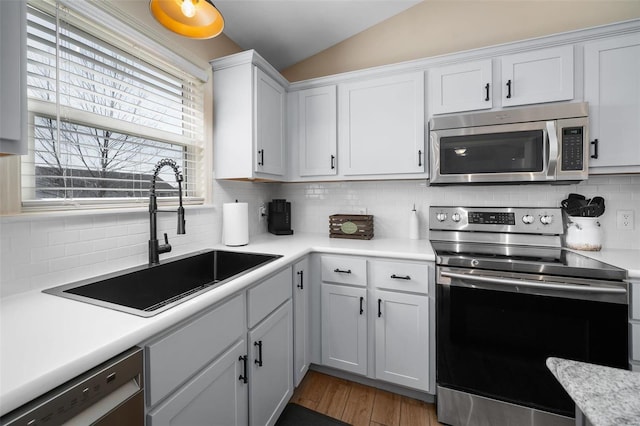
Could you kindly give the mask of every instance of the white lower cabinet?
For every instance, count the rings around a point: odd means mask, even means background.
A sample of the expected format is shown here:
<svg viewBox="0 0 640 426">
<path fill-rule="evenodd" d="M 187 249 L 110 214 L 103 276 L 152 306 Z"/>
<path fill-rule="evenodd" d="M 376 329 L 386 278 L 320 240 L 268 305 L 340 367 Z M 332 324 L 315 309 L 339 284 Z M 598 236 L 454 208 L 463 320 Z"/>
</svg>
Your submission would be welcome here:
<svg viewBox="0 0 640 426">
<path fill-rule="evenodd" d="M 289 267 L 193 319 L 171 329 L 145 344 L 145 385 L 148 426 L 199 426 L 204 425 L 227 426 L 242 425 L 273 426 L 293 393 L 293 340 L 292 269 Z"/>
<path fill-rule="evenodd" d="M 425 391 L 429 391 L 429 300 L 426 296 L 379 290 L 375 290 L 375 296 L 378 308 L 375 324 L 375 378 Z"/>
<path fill-rule="evenodd" d="M 255 328 L 249 332 L 249 365 L 250 371 L 249 378 L 250 400 L 249 417 L 250 425 L 255 426 L 274 425 L 293 393 L 292 302 L 289 300 Z"/>
<path fill-rule="evenodd" d="M 248 406 L 248 398 L 247 387 L 240 378 L 244 373 L 244 365 L 242 357 L 246 354 L 246 342 L 243 338 L 201 372 L 186 385 L 148 415 L 148 425 L 153 426 L 198 426 L 202 425 L 227 426 L 243 426 L 247 424 Z"/>
<path fill-rule="evenodd" d="M 293 267 L 293 303 L 294 361 L 294 386 L 297 387 L 300 383 L 308 370 L 311 360 L 311 344 L 310 313 L 310 288 L 309 271 L 310 265 L 308 257 L 296 263 Z"/>
<path fill-rule="evenodd" d="M 321 341 L 322 364 L 328 366 L 426 392 L 433 392 L 434 344 L 434 292 L 428 288 L 433 284 L 433 268 L 426 262 L 418 262 L 328 255 L 322 257 L 321 312 Z"/>
<path fill-rule="evenodd" d="M 322 332 L 322 361 L 325 365 L 364 375 L 367 371 L 367 331 L 366 288 L 351 287 L 342 285 L 336 285 L 323 283 L 321 288 Z"/>
</svg>

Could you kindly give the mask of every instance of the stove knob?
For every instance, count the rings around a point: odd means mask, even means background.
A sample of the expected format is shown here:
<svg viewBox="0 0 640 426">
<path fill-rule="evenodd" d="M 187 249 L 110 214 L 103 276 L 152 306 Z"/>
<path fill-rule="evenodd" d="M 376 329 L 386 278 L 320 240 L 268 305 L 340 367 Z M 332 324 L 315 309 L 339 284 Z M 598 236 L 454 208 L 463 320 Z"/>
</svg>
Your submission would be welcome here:
<svg viewBox="0 0 640 426">
<path fill-rule="evenodd" d="M 545 225 L 550 225 L 553 221 L 553 216 L 545 215 L 544 215 L 540 217 L 540 222 Z"/>
<path fill-rule="evenodd" d="M 455 222 L 459 222 L 461 219 L 461 215 L 458 213 L 453 213 L 451 219 Z"/>
<path fill-rule="evenodd" d="M 436 219 L 441 222 L 445 221 L 447 218 L 447 213 L 437 213 L 436 215 Z"/>
<path fill-rule="evenodd" d="M 534 221 L 534 217 L 531 215 L 527 215 L 529 214 L 522 216 L 522 222 L 525 224 L 532 224 Z"/>
</svg>

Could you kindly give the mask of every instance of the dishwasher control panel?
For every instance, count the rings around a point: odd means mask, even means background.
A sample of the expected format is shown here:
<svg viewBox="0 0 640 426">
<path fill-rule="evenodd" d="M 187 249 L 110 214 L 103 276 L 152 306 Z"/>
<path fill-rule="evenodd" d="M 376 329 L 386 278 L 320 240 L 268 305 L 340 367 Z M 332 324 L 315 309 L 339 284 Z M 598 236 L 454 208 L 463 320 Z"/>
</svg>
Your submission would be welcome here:
<svg viewBox="0 0 640 426">
<path fill-rule="evenodd" d="M 144 422 L 144 407 L 142 398 L 143 382 L 143 360 L 142 349 L 135 347 L 94 368 L 2 417 L 0 423 L 4 426 L 22 426 L 55 425 L 62 424 L 87 411 L 95 404 L 107 396 L 118 393 L 117 403 L 112 408 L 117 409 L 118 405 L 140 394 L 141 407 L 140 418 Z M 110 411 L 102 409 L 95 420 L 102 418 Z"/>
</svg>

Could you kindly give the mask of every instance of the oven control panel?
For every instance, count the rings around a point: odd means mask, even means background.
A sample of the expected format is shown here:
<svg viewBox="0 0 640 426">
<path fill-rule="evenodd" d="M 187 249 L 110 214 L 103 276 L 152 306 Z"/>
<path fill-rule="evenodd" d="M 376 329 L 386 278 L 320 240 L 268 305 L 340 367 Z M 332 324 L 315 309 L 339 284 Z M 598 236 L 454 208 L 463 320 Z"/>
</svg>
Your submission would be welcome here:
<svg viewBox="0 0 640 426">
<path fill-rule="evenodd" d="M 561 208 L 541 208 L 537 207 L 527 208 L 519 207 L 515 208 L 503 207 L 453 207 L 435 206 L 430 208 L 429 227 L 432 230 L 457 231 L 480 231 L 489 232 L 561 235 L 563 231 Z"/>
</svg>

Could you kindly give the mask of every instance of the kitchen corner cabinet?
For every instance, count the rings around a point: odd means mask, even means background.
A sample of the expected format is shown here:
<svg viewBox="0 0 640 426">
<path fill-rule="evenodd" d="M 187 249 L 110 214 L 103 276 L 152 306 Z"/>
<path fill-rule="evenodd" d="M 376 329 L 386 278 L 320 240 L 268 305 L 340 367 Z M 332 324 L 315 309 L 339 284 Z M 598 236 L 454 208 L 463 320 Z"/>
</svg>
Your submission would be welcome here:
<svg viewBox="0 0 640 426">
<path fill-rule="evenodd" d="M 574 50 L 573 45 L 568 45 L 503 56 L 499 59 L 501 63 L 502 95 L 502 106 L 514 106 L 574 99 Z"/>
<path fill-rule="evenodd" d="M 422 175 L 426 172 L 424 143 L 425 123 L 424 103 L 425 105 L 424 72 L 412 72 L 385 77 L 344 83 L 338 86 L 338 137 L 340 174 L 346 176 L 375 175 L 379 177 L 386 175 Z"/>
<path fill-rule="evenodd" d="M 296 93 L 298 105 L 298 117 L 297 140 L 299 156 L 299 176 L 327 176 L 336 175 L 337 171 L 337 118 L 336 85 L 331 85 L 324 87 L 302 90 Z"/>
<path fill-rule="evenodd" d="M 214 130 L 214 174 L 217 179 L 246 179 L 283 180 L 285 173 L 285 148 L 286 82 L 275 70 L 254 51 L 251 50 L 210 62 L 213 68 Z"/>
<path fill-rule="evenodd" d="M 309 257 L 303 259 L 293 265 L 293 307 L 294 311 L 293 315 L 294 339 L 294 388 L 299 385 L 308 370 L 311 360 L 311 348 L 310 309 L 310 295 L 311 291 L 310 286 L 311 281 L 309 273 L 310 269 Z"/>
<path fill-rule="evenodd" d="M 640 34 L 634 34 L 585 43 L 584 47 L 585 73 L 585 99 L 590 105 L 590 136 L 593 141 L 590 162 L 590 173 L 637 172 L 640 168 Z"/>
<path fill-rule="evenodd" d="M 0 154 L 27 154 L 27 103 L 26 78 L 27 74 L 26 57 L 26 0 L 0 1 L 0 139 Z"/>
<path fill-rule="evenodd" d="M 492 59 L 468 62 L 429 69 L 429 84 L 428 97 L 430 102 L 429 109 L 429 114 L 438 114 L 488 109 L 493 108 L 492 83 Z"/>
</svg>

